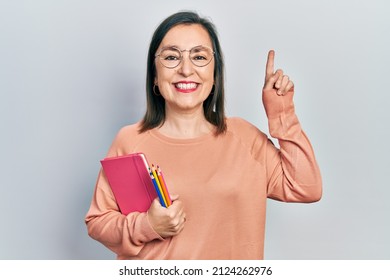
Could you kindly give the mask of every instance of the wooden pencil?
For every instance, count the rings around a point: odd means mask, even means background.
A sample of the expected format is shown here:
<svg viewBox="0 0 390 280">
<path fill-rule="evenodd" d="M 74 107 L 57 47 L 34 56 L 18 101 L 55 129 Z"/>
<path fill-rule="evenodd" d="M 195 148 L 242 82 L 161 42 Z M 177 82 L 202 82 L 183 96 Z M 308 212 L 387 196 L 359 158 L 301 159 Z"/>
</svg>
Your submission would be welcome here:
<svg viewBox="0 0 390 280">
<path fill-rule="evenodd" d="M 170 206 L 172 203 L 172 201 L 169 194 L 164 177 L 160 167 L 157 164 L 157 175 L 161 185 L 164 195 L 165 198 L 168 206 Z"/>
</svg>

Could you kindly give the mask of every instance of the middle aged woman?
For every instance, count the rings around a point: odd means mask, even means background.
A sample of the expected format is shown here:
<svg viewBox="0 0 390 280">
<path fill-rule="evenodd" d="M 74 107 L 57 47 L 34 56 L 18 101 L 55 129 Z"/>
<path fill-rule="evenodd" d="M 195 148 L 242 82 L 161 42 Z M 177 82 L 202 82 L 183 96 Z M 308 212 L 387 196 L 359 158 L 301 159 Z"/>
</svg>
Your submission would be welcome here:
<svg viewBox="0 0 390 280">
<path fill-rule="evenodd" d="M 321 176 L 311 145 L 296 116 L 293 101 L 293 82 L 280 70 L 274 71 L 274 51 L 269 51 L 266 69 L 266 75 L 263 90 L 263 103 L 268 117 L 270 134 L 279 141 L 280 149 L 276 148 L 263 132 L 241 118 L 226 118 L 224 110 L 224 63 L 219 42 L 213 23 L 193 12 L 179 12 L 165 19 L 155 31 L 149 48 L 147 78 L 147 110 L 142 121 L 121 128 L 114 140 L 107 156 L 118 156 L 142 151 L 151 162 L 158 162 L 164 170 L 167 185 L 172 195 L 173 203 L 169 208 L 163 208 L 156 199 L 146 213 L 134 212 L 125 216 L 120 213 L 104 172 L 100 172 L 91 206 L 86 218 L 89 234 L 116 253 L 118 259 L 263 259 L 266 207 L 266 197 L 282 201 L 297 202 L 313 202 L 320 199 L 322 190 Z"/>
</svg>

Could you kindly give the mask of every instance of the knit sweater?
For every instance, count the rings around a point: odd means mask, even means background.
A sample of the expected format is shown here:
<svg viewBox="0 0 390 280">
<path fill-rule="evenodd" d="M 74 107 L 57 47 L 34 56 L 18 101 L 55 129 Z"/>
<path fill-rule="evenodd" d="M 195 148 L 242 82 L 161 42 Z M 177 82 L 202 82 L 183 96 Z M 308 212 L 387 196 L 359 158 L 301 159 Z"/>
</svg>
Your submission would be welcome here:
<svg viewBox="0 0 390 280">
<path fill-rule="evenodd" d="M 120 213 L 112 192 L 103 171 L 99 173 L 91 205 L 85 219 L 89 235 L 116 253 L 119 259 L 263 259 L 267 198 L 288 202 L 314 202 L 320 199 L 322 191 L 320 172 L 310 142 L 302 130 L 292 103 L 275 105 L 267 111 L 271 136 L 278 138 L 280 148 L 275 147 L 266 135 L 250 123 L 240 118 L 227 118 L 227 133 L 216 136 L 212 133 L 191 139 L 174 139 L 161 134 L 156 128 L 143 133 L 138 133 L 139 123 L 123 127 L 118 133 L 113 142 L 107 156 L 117 156 L 137 152 L 143 152 L 151 163 L 158 163 L 163 170 L 166 183 L 170 193 L 179 195 L 186 213 L 186 222 L 183 231 L 173 237 L 163 238 L 153 230 L 148 220 L 148 214 L 136 212 L 124 216 Z"/>
</svg>

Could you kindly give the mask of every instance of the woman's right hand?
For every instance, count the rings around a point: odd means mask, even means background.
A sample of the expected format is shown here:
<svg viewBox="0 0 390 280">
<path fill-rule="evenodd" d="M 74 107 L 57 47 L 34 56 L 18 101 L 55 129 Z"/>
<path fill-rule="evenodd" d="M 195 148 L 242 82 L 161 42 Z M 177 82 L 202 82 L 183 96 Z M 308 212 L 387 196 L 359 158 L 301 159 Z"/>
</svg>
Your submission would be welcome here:
<svg viewBox="0 0 390 280">
<path fill-rule="evenodd" d="M 177 235 L 183 230 L 186 217 L 183 207 L 182 202 L 178 200 L 179 196 L 177 195 L 171 195 L 172 205 L 167 208 L 163 207 L 160 203 L 158 197 L 153 201 L 148 211 L 148 215 L 149 221 L 154 230 L 162 237 L 165 238 Z"/>
</svg>

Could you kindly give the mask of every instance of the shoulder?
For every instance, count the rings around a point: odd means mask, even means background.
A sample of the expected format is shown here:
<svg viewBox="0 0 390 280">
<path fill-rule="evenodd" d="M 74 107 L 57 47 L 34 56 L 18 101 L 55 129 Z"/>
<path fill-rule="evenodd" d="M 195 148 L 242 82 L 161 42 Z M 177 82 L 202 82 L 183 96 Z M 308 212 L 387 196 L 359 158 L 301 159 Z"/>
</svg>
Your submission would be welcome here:
<svg viewBox="0 0 390 280">
<path fill-rule="evenodd" d="M 140 142 L 141 142 L 146 133 L 141 133 L 139 132 L 140 126 L 140 122 L 135 123 L 127 125 L 120 128 L 113 140 L 109 153 L 110 154 L 119 155 L 128 153 L 130 149 L 131 150 Z"/>
<path fill-rule="evenodd" d="M 239 117 L 232 117 L 227 119 L 227 134 L 229 134 L 243 144 L 243 145 L 251 147 L 256 143 L 265 143 L 268 139 L 267 135 L 254 125 L 248 121 Z"/>
<path fill-rule="evenodd" d="M 264 133 L 260 131 L 257 127 L 248 121 L 239 117 L 229 117 L 231 118 L 227 118 L 227 132 L 235 134 L 245 138 L 246 137 L 255 137 L 259 135 L 264 136 Z"/>
<path fill-rule="evenodd" d="M 138 122 L 136 123 L 127 125 L 120 128 L 116 136 L 116 138 L 122 138 L 135 137 L 141 134 L 139 132 L 140 126 L 140 122 Z"/>
<path fill-rule="evenodd" d="M 264 158 L 263 156 L 267 146 L 269 142 L 269 137 L 254 125 L 246 120 L 238 117 L 227 118 L 227 127 L 228 125 L 227 133 L 234 142 L 238 143 L 247 150 L 256 161 L 260 161 Z"/>
</svg>

